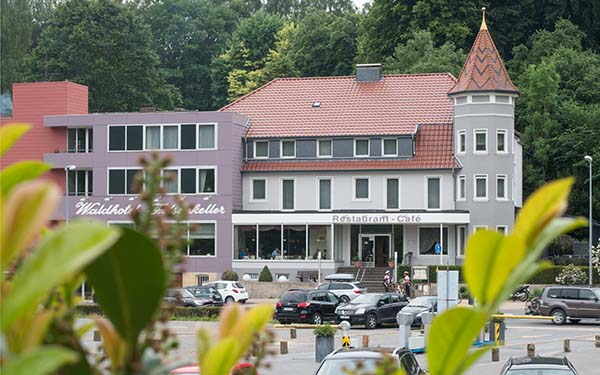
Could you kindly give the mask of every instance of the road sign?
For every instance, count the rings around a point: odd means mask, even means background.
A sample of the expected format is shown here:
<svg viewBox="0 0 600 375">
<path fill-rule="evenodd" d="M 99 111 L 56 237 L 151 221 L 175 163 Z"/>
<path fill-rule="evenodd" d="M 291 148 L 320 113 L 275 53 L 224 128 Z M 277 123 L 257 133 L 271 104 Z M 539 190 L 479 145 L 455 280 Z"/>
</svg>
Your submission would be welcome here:
<svg viewBox="0 0 600 375">
<path fill-rule="evenodd" d="M 435 253 L 439 255 L 442 251 L 442 247 L 441 247 L 440 243 L 436 243 L 435 248 Z"/>
<path fill-rule="evenodd" d="M 350 347 L 350 337 L 348 336 L 342 336 L 342 340 L 341 345 L 343 347 Z"/>
</svg>

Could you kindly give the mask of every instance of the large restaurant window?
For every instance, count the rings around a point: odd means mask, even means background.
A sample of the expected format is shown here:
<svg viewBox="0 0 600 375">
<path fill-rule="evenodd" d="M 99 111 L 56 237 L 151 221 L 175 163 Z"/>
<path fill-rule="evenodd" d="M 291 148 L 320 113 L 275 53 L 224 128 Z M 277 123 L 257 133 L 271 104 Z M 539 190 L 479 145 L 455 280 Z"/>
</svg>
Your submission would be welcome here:
<svg viewBox="0 0 600 375">
<path fill-rule="evenodd" d="M 256 251 L 257 241 L 257 230 L 256 226 L 244 225 L 236 225 L 234 231 L 234 259 L 256 259 L 257 255 Z"/>
<path fill-rule="evenodd" d="M 319 179 L 319 210 L 329 210 L 332 208 L 331 203 L 331 179 Z"/>
<path fill-rule="evenodd" d="M 426 177 L 427 185 L 427 209 L 441 209 L 441 192 L 440 177 Z"/>
<path fill-rule="evenodd" d="M 288 179 L 284 179 L 282 182 L 282 210 L 294 210 L 295 192 L 294 180 Z"/>
<path fill-rule="evenodd" d="M 440 227 L 419 227 L 419 255 L 436 255 L 435 250 L 435 245 L 440 243 Z M 443 254 L 448 255 L 448 227 L 443 227 L 443 237 L 442 248 Z"/>
<path fill-rule="evenodd" d="M 92 184 L 93 186 L 93 172 L 90 170 L 72 170 L 68 172 L 68 195 L 75 196 L 83 196 L 92 195 L 93 191 Z"/>
<path fill-rule="evenodd" d="M 318 252 L 321 252 L 322 259 L 332 259 L 331 238 L 331 226 L 327 225 L 308 225 L 309 248 L 308 259 L 313 260 L 318 259 Z"/>
<path fill-rule="evenodd" d="M 283 225 L 283 255 L 284 259 L 304 259 L 306 255 L 306 225 Z"/>
<path fill-rule="evenodd" d="M 399 178 L 386 178 L 386 209 L 399 209 Z"/>
<path fill-rule="evenodd" d="M 108 172 L 108 191 L 109 195 L 135 194 L 133 187 L 135 175 L 142 170 L 138 169 L 110 169 Z"/>
<path fill-rule="evenodd" d="M 190 223 L 188 226 L 188 256 L 214 256 L 216 247 L 215 244 L 215 223 Z"/>
<path fill-rule="evenodd" d="M 281 259 L 281 225 L 259 225 L 259 255 L 260 259 Z"/>
<path fill-rule="evenodd" d="M 93 128 L 67 128 L 67 153 L 81 153 L 92 152 L 93 146 Z"/>
</svg>

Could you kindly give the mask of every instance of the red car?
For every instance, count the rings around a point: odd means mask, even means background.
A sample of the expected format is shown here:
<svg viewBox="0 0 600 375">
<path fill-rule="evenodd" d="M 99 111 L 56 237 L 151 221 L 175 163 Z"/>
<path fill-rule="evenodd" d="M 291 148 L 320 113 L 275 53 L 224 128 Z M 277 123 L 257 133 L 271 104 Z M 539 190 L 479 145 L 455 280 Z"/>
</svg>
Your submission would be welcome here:
<svg viewBox="0 0 600 375">
<path fill-rule="evenodd" d="M 232 369 L 230 375 L 258 375 L 258 373 L 253 365 L 249 363 L 242 363 L 235 366 Z M 198 365 L 193 365 L 187 366 L 180 367 L 171 371 L 171 375 L 201 375 L 200 370 Z"/>
</svg>

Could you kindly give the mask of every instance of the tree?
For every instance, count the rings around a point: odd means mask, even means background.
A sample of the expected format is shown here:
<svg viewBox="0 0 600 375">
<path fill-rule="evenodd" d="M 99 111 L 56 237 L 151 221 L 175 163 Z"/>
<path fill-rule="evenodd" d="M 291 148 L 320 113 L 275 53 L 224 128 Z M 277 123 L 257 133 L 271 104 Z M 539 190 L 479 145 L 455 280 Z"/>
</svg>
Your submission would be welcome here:
<svg viewBox="0 0 600 375">
<path fill-rule="evenodd" d="M 259 275 L 258 281 L 261 282 L 271 282 L 273 281 L 273 277 L 271 272 L 268 267 L 268 266 L 265 265 L 261 271 Z"/>
<path fill-rule="evenodd" d="M 22 80 L 23 76 L 22 67 L 24 58 L 30 48 L 32 31 L 31 11 L 27 0 L 0 0 L 1 11 L 0 18 L 0 48 L 1 62 L 0 69 L 1 73 L 0 84 L 0 94 L 12 89 L 11 84 Z"/>
<path fill-rule="evenodd" d="M 355 12 L 355 8 L 353 4 L 352 0 L 304 0 L 300 1 L 296 0 L 265 0 L 264 10 L 269 13 L 276 14 L 290 18 L 294 18 L 301 19 L 308 14 L 312 12 L 325 12 L 337 15 L 343 15 Z"/>
<path fill-rule="evenodd" d="M 43 32 L 38 47 L 34 50 L 31 62 L 31 78 L 35 80 L 68 80 L 87 85 L 90 93 L 90 110 L 103 112 L 114 111 L 137 111 L 141 105 L 151 105 L 163 109 L 169 109 L 179 104 L 180 94 L 176 88 L 166 83 L 165 79 L 158 69 L 159 62 L 158 57 L 152 48 L 152 37 L 149 29 L 133 11 L 120 3 L 110 0 L 70 0 L 58 6 L 52 15 L 49 24 Z"/>
<path fill-rule="evenodd" d="M 401 44 L 396 47 L 393 55 L 385 60 L 384 70 L 388 73 L 425 73 L 450 72 L 457 77 L 466 58 L 466 54 L 461 50 L 457 50 L 453 43 L 449 42 L 444 43 L 441 47 L 435 47 L 433 41 L 431 32 L 425 31 L 417 31 L 413 35 L 405 44 Z"/>
<path fill-rule="evenodd" d="M 165 0 L 158 2 L 153 2 L 146 8 L 141 10 L 142 17 L 150 25 L 160 60 L 161 68 L 165 75 L 168 82 L 177 87 L 182 94 L 183 106 L 188 109 L 206 110 L 215 109 L 214 101 L 211 94 L 211 77 L 210 66 L 213 56 L 220 54 L 225 47 L 226 41 L 235 28 L 237 21 L 237 15 L 228 7 L 221 5 L 215 4 L 210 0 Z"/>
</svg>

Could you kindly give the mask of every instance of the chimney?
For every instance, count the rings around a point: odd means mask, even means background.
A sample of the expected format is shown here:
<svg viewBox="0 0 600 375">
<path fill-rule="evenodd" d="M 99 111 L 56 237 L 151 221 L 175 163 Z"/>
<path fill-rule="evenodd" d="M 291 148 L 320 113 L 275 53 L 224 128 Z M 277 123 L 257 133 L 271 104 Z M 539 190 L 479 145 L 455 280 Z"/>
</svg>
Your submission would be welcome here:
<svg viewBox="0 0 600 375">
<path fill-rule="evenodd" d="M 371 64 L 356 64 L 356 82 L 375 82 L 380 81 L 382 76 L 381 73 L 381 63 L 375 63 Z"/>
</svg>

